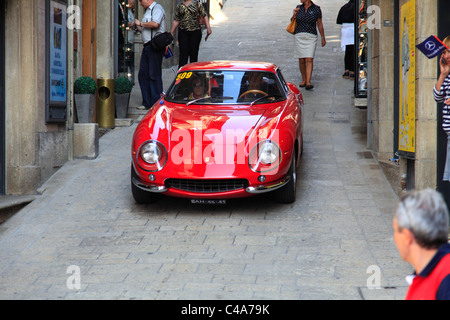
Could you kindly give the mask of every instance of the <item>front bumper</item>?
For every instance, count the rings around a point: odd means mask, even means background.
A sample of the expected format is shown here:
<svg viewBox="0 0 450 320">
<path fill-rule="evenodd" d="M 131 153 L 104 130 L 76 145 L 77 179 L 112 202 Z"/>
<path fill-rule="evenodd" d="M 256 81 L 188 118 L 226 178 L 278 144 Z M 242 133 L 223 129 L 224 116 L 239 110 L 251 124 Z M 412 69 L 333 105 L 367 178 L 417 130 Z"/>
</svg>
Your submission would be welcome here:
<svg viewBox="0 0 450 320">
<path fill-rule="evenodd" d="M 137 187 L 145 191 L 155 193 L 166 193 L 169 195 L 189 197 L 216 198 L 219 196 L 228 197 L 232 197 L 234 196 L 239 197 L 246 196 L 241 193 L 253 195 L 260 194 L 273 191 L 277 189 L 281 188 L 286 185 L 290 181 L 290 177 L 287 176 L 279 180 L 266 184 L 262 184 L 254 186 L 249 186 L 244 189 L 227 192 L 211 193 L 198 193 L 188 192 L 180 190 L 173 188 L 168 188 L 162 185 L 156 185 L 147 183 L 135 177 L 132 178 L 132 183 Z"/>
</svg>

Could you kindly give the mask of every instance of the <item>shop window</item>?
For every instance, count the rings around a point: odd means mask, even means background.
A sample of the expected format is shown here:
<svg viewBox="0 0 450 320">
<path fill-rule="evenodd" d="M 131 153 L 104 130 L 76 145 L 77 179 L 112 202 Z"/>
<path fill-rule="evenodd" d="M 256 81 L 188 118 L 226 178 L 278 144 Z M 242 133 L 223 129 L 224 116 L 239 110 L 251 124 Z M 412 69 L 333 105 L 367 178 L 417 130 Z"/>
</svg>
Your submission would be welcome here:
<svg viewBox="0 0 450 320">
<path fill-rule="evenodd" d="M 355 46 L 357 51 L 356 57 L 355 90 L 355 97 L 362 98 L 367 96 L 367 53 L 368 37 L 367 14 L 367 0 L 358 0 L 356 8 L 357 12 L 356 14 L 357 20 L 357 28 L 355 34 Z"/>
</svg>

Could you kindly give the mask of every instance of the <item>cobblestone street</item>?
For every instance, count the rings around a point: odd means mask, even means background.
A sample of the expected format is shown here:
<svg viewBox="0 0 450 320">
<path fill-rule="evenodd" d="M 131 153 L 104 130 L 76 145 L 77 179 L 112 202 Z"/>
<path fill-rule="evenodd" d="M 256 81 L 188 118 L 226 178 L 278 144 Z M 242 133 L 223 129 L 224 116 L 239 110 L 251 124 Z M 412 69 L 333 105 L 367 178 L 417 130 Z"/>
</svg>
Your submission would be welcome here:
<svg viewBox="0 0 450 320">
<path fill-rule="evenodd" d="M 94 160 L 74 160 L 65 165 L 40 188 L 43 194 L 0 226 L 0 299 L 225 299 L 324 300 L 403 299 L 407 288 L 405 276 L 412 272 L 411 267 L 401 260 L 392 238 L 392 219 L 398 198 L 366 145 L 367 110 L 353 107 L 353 82 L 342 79 L 344 55 L 340 48 L 340 26 L 335 23 L 338 10 L 347 0 L 316 0 L 322 9 L 327 46 L 317 48 L 313 76 L 314 91 L 301 90 L 305 101 L 304 154 L 298 170 L 297 201 L 290 205 L 275 204 L 263 196 L 231 201 L 221 206 L 192 205 L 188 200 L 167 198 L 150 205 L 136 205 L 132 197 L 130 187 L 131 140 L 136 124 L 111 130 L 100 139 L 100 156 Z M 249 60 L 274 62 L 280 67 L 287 81 L 300 84 L 300 77 L 297 60 L 293 58 L 293 36 L 285 31 L 294 7 L 300 2 L 291 0 L 228 0 L 221 15 L 212 20 L 213 34 L 200 47 L 200 60 Z M 72 273 L 70 265 L 80 271 L 80 289 L 67 285 Z M 165 70 L 167 79 L 174 76 L 172 70 Z M 372 275 L 381 282 L 371 282 Z"/>
</svg>

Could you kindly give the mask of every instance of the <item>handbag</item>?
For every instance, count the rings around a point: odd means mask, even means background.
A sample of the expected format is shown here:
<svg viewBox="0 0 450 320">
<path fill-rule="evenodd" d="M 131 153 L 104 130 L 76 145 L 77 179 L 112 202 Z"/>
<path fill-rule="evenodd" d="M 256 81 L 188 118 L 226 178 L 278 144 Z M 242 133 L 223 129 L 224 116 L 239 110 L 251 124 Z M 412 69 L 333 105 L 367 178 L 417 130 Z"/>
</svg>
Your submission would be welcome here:
<svg viewBox="0 0 450 320">
<path fill-rule="evenodd" d="M 165 50 L 168 45 L 173 42 L 173 37 L 171 33 L 169 32 L 162 32 L 164 33 L 159 33 L 154 36 L 151 41 L 151 45 L 154 50 L 156 51 L 160 51 Z"/>
<path fill-rule="evenodd" d="M 200 12 L 200 8 L 199 6 L 203 4 L 199 4 L 201 3 L 197 1 L 198 17 L 198 23 L 200 27 L 206 27 L 205 17 L 201 16 Z"/>
<path fill-rule="evenodd" d="M 295 30 L 297 25 L 297 21 L 295 17 L 293 17 L 290 22 L 287 28 L 286 27 L 286 31 L 292 34 L 296 33 L 295 32 Z"/>
</svg>

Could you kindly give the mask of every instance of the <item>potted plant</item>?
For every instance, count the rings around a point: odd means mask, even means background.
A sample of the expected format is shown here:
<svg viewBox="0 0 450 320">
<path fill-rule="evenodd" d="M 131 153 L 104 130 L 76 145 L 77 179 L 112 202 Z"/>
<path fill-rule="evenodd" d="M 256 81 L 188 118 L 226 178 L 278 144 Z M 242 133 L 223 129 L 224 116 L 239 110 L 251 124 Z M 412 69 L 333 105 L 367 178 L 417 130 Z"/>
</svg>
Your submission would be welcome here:
<svg viewBox="0 0 450 320">
<path fill-rule="evenodd" d="M 128 109 L 130 94 L 133 88 L 133 84 L 128 78 L 124 77 L 119 77 L 115 79 L 114 89 L 115 93 L 115 103 L 116 117 L 120 119 L 126 118 Z"/>
<path fill-rule="evenodd" d="M 97 85 L 95 81 L 92 77 L 86 76 L 82 76 L 75 81 L 74 85 L 75 105 L 79 123 L 92 123 L 93 119 L 95 107 L 95 96 L 97 89 Z"/>
</svg>

